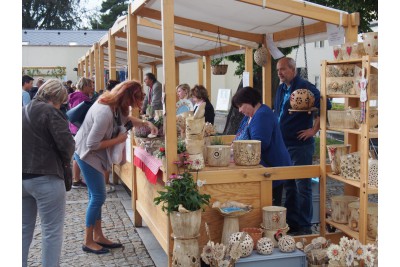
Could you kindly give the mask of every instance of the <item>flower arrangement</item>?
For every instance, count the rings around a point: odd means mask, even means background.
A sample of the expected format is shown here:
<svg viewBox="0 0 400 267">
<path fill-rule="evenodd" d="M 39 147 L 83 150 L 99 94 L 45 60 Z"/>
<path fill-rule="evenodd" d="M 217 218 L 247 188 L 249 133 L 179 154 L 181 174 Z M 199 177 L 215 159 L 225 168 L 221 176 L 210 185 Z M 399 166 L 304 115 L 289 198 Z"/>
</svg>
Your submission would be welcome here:
<svg viewBox="0 0 400 267">
<path fill-rule="evenodd" d="M 239 241 L 235 241 L 230 245 L 228 247 L 221 243 L 215 243 L 210 240 L 209 228 L 207 223 L 205 223 L 205 227 L 209 240 L 203 248 L 201 255 L 201 257 L 204 262 L 212 267 L 233 267 L 236 262 L 240 257 L 242 253 L 240 243 L 244 241 L 245 234 L 242 233 Z"/>
<path fill-rule="evenodd" d="M 174 211 L 195 211 L 209 204 L 211 196 L 207 194 L 200 194 L 200 188 L 207 182 L 196 179 L 195 181 L 192 174 L 188 170 L 188 166 L 192 163 L 187 160 L 188 154 L 186 153 L 181 153 L 180 156 L 183 161 L 183 165 L 180 161 L 173 162 L 178 166 L 178 174 L 172 174 L 167 181 L 165 187 L 165 191 L 158 191 L 159 196 L 154 198 L 154 203 L 157 205 L 162 204 L 162 210 L 169 214 Z M 184 171 L 179 175 L 179 166 L 182 164 Z"/>
<path fill-rule="evenodd" d="M 177 145 L 177 154 L 179 155 L 185 152 L 186 150 L 186 145 L 184 141 L 185 140 L 178 140 Z M 165 144 L 162 144 L 159 149 L 156 155 L 156 157 L 162 159 L 164 156 L 165 158 Z"/>
<path fill-rule="evenodd" d="M 340 239 L 339 245 L 335 244 L 330 245 L 327 251 L 327 255 L 330 260 L 329 264 L 333 266 L 359 266 L 361 261 L 364 261 L 364 265 L 368 267 L 374 266 L 374 262 L 377 258 L 377 247 L 372 244 L 362 245 L 359 240 L 353 239 L 350 240 L 345 236 Z"/>
</svg>

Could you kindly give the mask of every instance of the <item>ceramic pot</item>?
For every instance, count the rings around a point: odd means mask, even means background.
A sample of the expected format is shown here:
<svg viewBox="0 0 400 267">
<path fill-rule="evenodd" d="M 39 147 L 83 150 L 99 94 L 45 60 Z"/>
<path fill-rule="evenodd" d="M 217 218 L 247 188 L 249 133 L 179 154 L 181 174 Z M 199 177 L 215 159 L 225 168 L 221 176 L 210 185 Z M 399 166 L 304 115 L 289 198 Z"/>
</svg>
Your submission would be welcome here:
<svg viewBox="0 0 400 267">
<path fill-rule="evenodd" d="M 262 238 L 263 230 L 259 228 L 244 228 L 243 227 L 242 232 L 245 232 L 249 234 L 253 240 L 254 246 L 253 244 L 253 249 L 256 249 L 257 243 L 260 238 Z"/>
<path fill-rule="evenodd" d="M 359 207 L 360 203 L 358 202 L 350 202 L 348 206 L 349 214 L 348 225 L 351 230 L 358 232 L 359 230 L 358 224 L 359 222 Z M 369 202 L 368 204 L 368 208 L 371 208 L 379 206 L 377 205 L 379 204 Z"/>
<path fill-rule="evenodd" d="M 334 47 L 333 45 L 333 50 L 334 60 L 341 60 L 343 59 L 342 54 L 341 45 L 335 45 Z"/>
<path fill-rule="evenodd" d="M 371 56 L 378 56 L 378 32 L 369 32 L 367 33 L 363 33 L 362 36 L 363 41 L 364 49 L 367 54 Z"/>
<path fill-rule="evenodd" d="M 274 230 L 278 229 L 285 228 L 286 224 L 286 213 L 287 209 L 285 207 L 277 206 L 266 206 L 262 208 L 263 214 L 263 225 L 266 229 L 270 230 Z"/>
<path fill-rule="evenodd" d="M 378 227 L 378 208 L 377 206 L 375 207 L 368 207 L 367 212 L 367 234 L 370 238 L 374 239 L 377 237 Z"/>
<path fill-rule="evenodd" d="M 348 204 L 352 202 L 359 201 L 359 198 L 354 196 L 345 195 L 342 195 L 338 196 L 334 196 L 331 198 L 332 218 L 333 221 L 339 223 L 346 224 L 348 223 L 349 213 L 348 208 Z"/>
<path fill-rule="evenodd" d="M 197 119 L 196 119 L 193 117 L 190 117 L 186 118 L 186 134 L 194 135 L 199 134 L 204 134 L 205 120 L 205 118 L 204 117 Z"/>
<path fill-rule="evenodd" d="M 177 212 L 175 211 L 171 212 L 170 216 L 171 226 L 173 231 L 174 245 L 173 249 L 172 266 L 200 266 L 200 254 L 198 242 L 198 238 L 200 229 L 201 219 L 201 210 L 197 210 L 186 213 Z"/>
<path fill-rule="evenodd" d="M 293 110 L 307 110 L 313 107 L 314 107 L 315 99 L 314 95 L 310 90 L 306 89 L 296 89 L 290 96 L 290 104 Z"/>
<path fill-rule="evenodd" d="M 228 166 L 230 162 L 230 146 L 226 145 L 209 145 L 211 146 L 207 146 L 207 162 L 209 166 L 218 166 L 216 167 L 224 166 Z"/>
<path fill-rule="evenodd" d="M 261 159 L 261 141 L 257 140 L 234 140 L 233 143 L 234 161 L 236 165 L 249 166 L 254 166 L 259 164 Z"/>
<path fill-rule="evenodd" d="M 268 53 L 266 48 L 264 47 L 259 47 L 254 53 L 254 60 L 258 66 L 264 66 L 267 62 L 267 53 Z"/>
</svg>

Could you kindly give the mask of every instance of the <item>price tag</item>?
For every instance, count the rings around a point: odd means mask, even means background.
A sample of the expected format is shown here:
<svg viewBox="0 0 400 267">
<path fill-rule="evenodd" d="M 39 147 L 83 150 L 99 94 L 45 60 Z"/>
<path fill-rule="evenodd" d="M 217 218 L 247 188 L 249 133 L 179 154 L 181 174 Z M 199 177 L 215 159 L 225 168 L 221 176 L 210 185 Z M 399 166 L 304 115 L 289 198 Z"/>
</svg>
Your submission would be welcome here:
<svg viewBox="0 0 400 267">
<path fill-rule="evenodd" d="M 367 79 L 363 78 L 362 78 L 359 83 L 361 91 L 360 94 L 360 101 L 362 102 L 366 102 L 367 100 L 367 93 L 366 88 L 368 81 Z"/>
</svg>

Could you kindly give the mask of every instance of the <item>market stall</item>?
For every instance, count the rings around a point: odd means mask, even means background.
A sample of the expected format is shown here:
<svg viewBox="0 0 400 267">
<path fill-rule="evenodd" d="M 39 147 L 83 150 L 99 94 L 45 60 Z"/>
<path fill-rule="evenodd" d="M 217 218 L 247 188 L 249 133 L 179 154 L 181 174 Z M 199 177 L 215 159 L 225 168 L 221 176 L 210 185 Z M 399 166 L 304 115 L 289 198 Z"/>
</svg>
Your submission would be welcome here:
<svg viewBox="0 0 400 267">
<path fill-rule="evenodd" d="M 154 205 L 154 198 L 158 195 L 157 191 L 162 191 L 169 176 L 177 170 L 174 161 L 178 160 L 177 149 L 177 129 L 175 105 L 176 99 L 175 88 L 180 79 L 177 75 L 180 62 L 193 59 L 199 61 L 198 79 L 211 93 L 211 58 L 220 56 L 220 50 L 215 48 L 215 43 L 220 39 L 226 54 L 245 53 L 246 71 L 252 73 L 253 60 L 252 51 L 262 45 L 271 49 L 275 46 L 285 47 L 297 44 L 302 16 L 304 20 L 304 33 L 308 42 L 327 39 L 327 23 L 344 26 L 347 41 L 356 41 L 359 19 L 358 13 L 350 14 L 304 1 L 284 0 L 261 1 L 263 0 L 221 1 L 205 0 L 201 1 L 167 0 L 137 1 L 130 4 L 127 17 L 121 19 L 110 29 L 109 34 L 100 40 L 79 62 L 80 75 L 91 76 L 88 66 L 95 67 L 96 83 L 101 84 L 104 62 L 108 62 L 109 69 L 115 68 L 119 60 L 126 60 L 128 65 L 128 75 L 130 79 L 141 79 L 143 67 L 162 64 L 165 89 L 165 106 L 164 117 L 166 161 L 164 167 L 152 159 L 141 158 L 141 165 L 152 169 L 156 164 L 153 180 L 146 176 L 146 170 L 134 165 L 135 156 L 140 157 L 133 138 L 130 148 L 132 157 L 129 163 L 121 166 L 114 166 L 114 177 L 119 177 L 132 192 L 132 203 L 135 213 L 135 226 L 140 226 L 144 220 L 171 260 L 173 243 L 170 221 L 168 217 L 159 206 Z M 320 177 L 320 203 L 326 203 L 326 172 L 330 172 L 330 167 L 324 164 L 311 166 L 267 168 L 261 166 L 243 167 L 232 164 L 227 167 L 206 167 L 198 172 L 198 178 L 207 181 L 202 190 L 211 195 L 211 202 L 233 200 L 251 205 L 254 210 L 239 218 L 240 227 L 258 227 L 262 219 L 262 207 L 272 205 L 272 181 L 290 179 Z M 209 223 L 211 239 L 217 242 L 221 240 L 224 218 L 214 209 L 208 206 L 202 216 L 202 222 Z M 271 54 L 268 50 L 266 61 L 262 71 L 263 77 L 263 102 L 270 106 L 272 102 L 271 74 Z M 321 235 L 328 235 L 325 231 L 325 206 L 321 205 Z M 199 245 L 202 247 L 208 240 L 203 224 L 200 231 Z M 358 140 L 345 132 L 347 142 L 357 148 Z M 329 237 L 336 242 L 344 233 L 337 233 Z M 229 145 L 233 136 L 225 136 L 222 141 Z M 97 58 L 95 51 L 97 51 L 99 64 L 92 64 L 90 58 Z M 358 193 L 352 189 L 346 189 L 347 192 Z M 203 63 L 206 71 L 203 77 Z"/>
</svg>

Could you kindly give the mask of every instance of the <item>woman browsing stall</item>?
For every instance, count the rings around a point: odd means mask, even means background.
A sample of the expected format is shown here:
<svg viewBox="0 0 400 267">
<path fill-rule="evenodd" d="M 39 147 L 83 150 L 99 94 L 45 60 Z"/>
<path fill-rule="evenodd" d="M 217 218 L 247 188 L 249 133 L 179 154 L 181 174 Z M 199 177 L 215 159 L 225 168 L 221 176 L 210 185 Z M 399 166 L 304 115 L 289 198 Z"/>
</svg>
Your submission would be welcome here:
<svg viewBox="0 0 400 267">
<path fill-rule="evenodd" d="M 84 242 L 82 249 L 86 252 L 98 254 L 108 253 L 110 249 L 122 247 L 122 244 L 113 242 L 103 235 L 101 223 L 101 209 L 106 197 L 104 171 L 110 171 L 112 166 L 111 155 L 111 148 L 116 145 L 125 142 L 127 138 L 127 131 L 122 131 L 118 133 L 114 129 L 119 129 L 119 125 L 125 125 L 126 122 L 131 121 L 134 127 L 147 125 L 151 130 L 152 134 L 158 134 L 158 129 L 150 122 L 129 116 L 129 107 L 136 108 L 142 106 L 145 95 L 139 82 L 132 80 L 118 84 L 113 90 L 104 92 L 89 110 L 82 125 L 79 130 L 75 138 L 76 144 L 75 158 L 85 178 L 88 187 L 89 201 L 86 216 L 86 225 Z"/>
<path fill-rule="evenodd" d="M 261 103 L 261 96 L 259 92 L 251 87 L 239 88 L 232 100 L 232 105 L 245 115 L 241 122 L 235 138 L 235 140 L 261 140 L 261 159 L 260 164 L 266 167 L 291 166 L 292 164 L 289 154 L 283 141 L 280 129 L 276 116 L 274 116 L 273 111 L 266 105 Z M 282 193 L 283 187 L 283 181 L 273 181 L 273 205 L 281 206 Z"/>
</svg>

